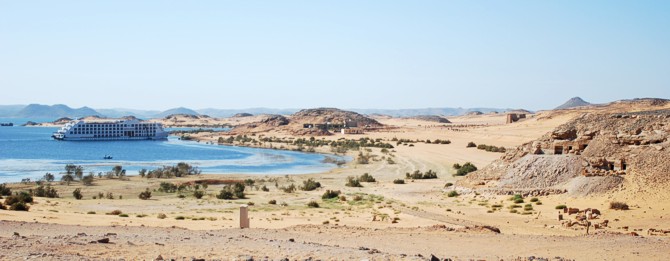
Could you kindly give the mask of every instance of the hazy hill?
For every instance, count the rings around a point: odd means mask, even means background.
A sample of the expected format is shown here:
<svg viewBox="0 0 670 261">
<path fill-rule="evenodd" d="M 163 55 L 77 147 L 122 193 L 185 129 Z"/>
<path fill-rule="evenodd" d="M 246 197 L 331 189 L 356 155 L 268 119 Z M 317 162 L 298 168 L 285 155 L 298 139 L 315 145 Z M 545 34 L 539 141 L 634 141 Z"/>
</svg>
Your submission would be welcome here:
<svg viewBox="0 0 670 261">
<path fill-rule="evenodd" d="M 0 117 L 13 117 L 22 109 L 26 107 L 25 105 L 0 105 Z"/>
<path fill-rule="evenodd" d="M 80 117 L 94 115 L 100 115 L 100 113 L 88 107 L 84 107 L 75 109 L 69 107 L 65 105 L 60 104 L 49 106 L 50 105 L 31 104 L 26 106 L 13 116 L 25 118 L 48 118 L 71 117 Z"/>
<path fill-rule="evenodd" d="M 175 108 L 164 111 L 154 116 L 157 118 L 163 118 L 170 115 L 180 114 L 191 115 L 199 115 L 201 114 L 191 109 L 186 108 L 182 107 L 177 107 L 179 108 Z"/>
<path fill-rule="evenodd" d="M 561 105 L 555 108 L 555 110 L 566 109 L 582 106 L 592 105 L 591 104 L 591 103 L 584 101 L 582 98 L 578 97 L 573 97 Z"/>
<path fill-rule="evenodd" d="M 298 109 L 283 109 L 261 108 L 235 109 L 223 109 L 208 108 L 196 110 L 198 113 L 208 115 L 214 117 L 231 117 L 237 114 L 242 113 L 247 113 L 255 115 L 269 114 L 288 115 L 292 114 L 300 110 Z"/>
<path fill-rule="evenodd" d="M 359 113 L 371 115 L 372 114 L 378 114 L 387 115 L 395 117 L 410 117 L 424 115 L 433 115 L 456 116 L 464 115 L 470 112 L 476 111 L 484 113 L 495 112 L 504 112 L 512 109 L 490 108 L 453 108 L 445 107 L 443 108 L 430 108 L 408 109 L 351 109 L 351 110 Z"/>
<path fill-rule="evenodd" d="M 161 113 L 161 111 L 153 110 L 141 110 L 122 108 L 115 108 L 111 109 L 96 109 L 97 111 L 106 116 L 114 118 L 119 118 L 125 116 L 134 116 L 140 118 L 153 118 L 157 115 Z"/>
</svg>

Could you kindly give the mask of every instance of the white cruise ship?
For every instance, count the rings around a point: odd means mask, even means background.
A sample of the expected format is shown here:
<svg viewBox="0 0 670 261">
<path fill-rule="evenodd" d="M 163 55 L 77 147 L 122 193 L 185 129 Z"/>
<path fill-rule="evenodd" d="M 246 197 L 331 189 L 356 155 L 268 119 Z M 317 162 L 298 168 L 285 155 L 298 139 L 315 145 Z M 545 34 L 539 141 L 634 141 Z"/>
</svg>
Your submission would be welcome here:
<svg viewBox="0 0 670 261">
<path fill-rule="evenodd" d="M 168 133 L 165 131 L 160 123 L 143 122 L 136 120 L 124 120 L 106 121 L 102 120 L 90 121 L 75 120 L 68 123 L 52 135 L 53 139 L 60 140 L 85 141 L 104 141 L 127 140 L 160 140 L 167 139 Z"/>
</svg>

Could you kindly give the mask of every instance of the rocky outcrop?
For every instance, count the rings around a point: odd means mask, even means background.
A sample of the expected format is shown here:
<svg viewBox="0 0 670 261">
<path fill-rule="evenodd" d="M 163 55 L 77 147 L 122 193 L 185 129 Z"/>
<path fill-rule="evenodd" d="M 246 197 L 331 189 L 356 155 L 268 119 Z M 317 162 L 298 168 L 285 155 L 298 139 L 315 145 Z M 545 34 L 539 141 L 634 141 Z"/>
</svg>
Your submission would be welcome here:
<svg viewBox="0 0 670 261">
<path fill-rule="evenodd" d="M 441 116 L 431 115 L 418 115 L 420 116 L 409 117 L 409 119 L 413 119 L 417 120 L 433 122 L 440 123 L 451 123 L 448 119 Z"/>
<path fill-rule="evenodd" d="M 253 116 L 253 114 L 247 113 L 239 113 L 235 114 L 231 117 L 236 118 L 249 117 Z"/>
<path fill-rule="evenodd" d="M 458 184 L 464 187 L 485 190 L 496 190 L 503 194 L 510 190 L 529 189 L 537 190 L 548 189 L 564 190 L 568 193 L 582 195 L 607 192 L 624 185 L 639 188 L 670 188 L 670 154 L 668 150 L 670 146 L 670 110 L 659 110 L 628 113 L 590 113 L 584 114 L 558 127 L 537 140 L 523 144 L 515 149 L 509 150 L 500 159 L 469 175 Z"/>
<path fill-rule="evenodd" d="M 587 106 L 592 104 L 585 101 L 579 97 L 573 97 L 561 105 L 555 108 L 554 110 L 557 110 L 568 109 L 583 106 Z"/>
<path fill-rule="evenodd" d="M 331 108 L 318 108 L 316 109 L 305 109 L 287 117 L 279 115 L 269 115 L 256 122 L 248 123 L 237 126 L 229 133 L 234 134 L 256 133 L 270 131 L 279 131 L 288 133 L 292 135 L 309 136 L 318 136 L 331 135 L 333 131 L 339 131 L 344 128 L 374 128 L 384 126 L 375 120 L 354 112 Z"/>
</svg>

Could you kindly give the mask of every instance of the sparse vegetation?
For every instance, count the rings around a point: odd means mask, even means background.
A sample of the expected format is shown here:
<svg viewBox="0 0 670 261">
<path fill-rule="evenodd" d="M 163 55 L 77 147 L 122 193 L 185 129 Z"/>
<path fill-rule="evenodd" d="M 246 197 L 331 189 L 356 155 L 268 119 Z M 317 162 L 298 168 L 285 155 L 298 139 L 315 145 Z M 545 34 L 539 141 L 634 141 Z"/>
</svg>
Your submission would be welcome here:
<svg viewBox="0 0 670 261">
<path fill-rule="evenodd" d="M 73 191 L 73 197 L 78 200 L 81 200 L 83 197 L 82 192 L 81 194 L 81 190 L 82 189 L 78 188 Z"/>
<path fill-rule="evenodd" d="M 277 201 L 273 199 L 274 200 L 271 200 L 267 203 L 271 205 L 276 205 L 277 203 Z"/>
<path fill-rule="evenodd" d="M 151 198 L 152 197 L 151 192 L 147 187 L 145 190 L 145 191 L 140 193 L 138 197 L 143 200 L 147 200 Z"/>
<path fill-rule="evenodd" d="M 524 199 L 523 199 L 522 195 L 518 194 L 515 194 L 514 196 L 509 199 L 509 200 L 514 202 L 516 204 L 524 203 Z"/>
<path fill-rule="evenodd" d="M 348 178 L 347 176 L 347 181 L 345 185 L 345 186 L 350 187 L 363 187 L 358 178 L 357 178 L 350 176 Z"/>
<path fill-rule="evenodd" d="M 38 186 L 35 190 L 30 189 L 29 191 L 33 196 L 37 197 L 58 198 L 59 196 L 57 190 L 54 188 L 49 184 L 47 184 L 46 187 L 43 185 Z"/>
<path fill-rule="evenodd" d="M 447 195 L 449 197 L 455 197 L 459 196 L 458 192 L 454 190 L 450 191 Z"/>
<path fill-rule="evenodd" d="M 498 152 L 502 153 L 506 152 L 506 149 L 503 147 L 498 147 L 491 145 L 479 144 L 477 147 L 477 149 L 484 150 L 490 152 Z"/>
<path fill-rule="evenodd" d="M 4 207 L 10 209 L 8 210 L 21 211 L 28 211 L 30 207 L 29 207 L 28 203 L 33 203 L 33 197 L 28 193 L 23 191 L 21 192 L 14 194 L 16 195 L 11 195 L 6 197 L 4 203 Z"/>
<path fill-rule="evenodd" d="M 146 172 L 144 177 L 149 178 L 167 178 L 184 177 L 190 175 L 198 175 L 202 172 L 198 168 L 183 162 L 181 162 L 174 166 L 167 166 Z"/>
<path fill-rule="evenodd" d="M 201 199 L 205 194 L 205 192 L 201 190 L 197 190 L 193 191 L 193 196 L 197 199 Z"/>
<path fill-rule="evenodd" d="M 116 210 L 106 213 L 106 215 L 117 215 L 117 216 L 123 213 L 122 212 L 121 210 Z"/>
<path fill-rule="evenodd" d="M 396 179 L 392 182 L 395 184 L 405 184 L 405 183 L 404 179 Z"/>
<path fill-rule="evenodd" d="M 359 177 L 358 180 L 361 182 L 376 182 L 375 178 L 367 173 L 365 173 Z"/>
<path fill-rule="evenodd" d="M 615 202 L 610 202 L 610 209 L 621 210 L 629 210 L 629 206 L 625 203 L 624 202 L 614 201 Z"/>
<path fill-rule="evenodd" d="M 563 209 L 564 209 L 568 206 L 564 205 L 558 205 L 554 208 L 556 209 L 560 209 L 558 210 Z"/>
<path fill-rule="evenodd" d="M 318 208 L 320 207 L 318 203 L 315 201 L 311 201 L 307 203 L 307 206 L 311 208 Z"/>
<path fill-rule="evenodd" d="M 301 190 L 306 191 L 312 191 L 322 186 L 321 185 L 321 184 L 313 179 L 312 178 L 306 179 L 308 180 L 303 181 L 303 186 L 300 187 Z"/>
<path fill-rule="evenodd" d="M 241 183 L 234 183 L 236 184 L 228 185 L 224 186 L 222 190 L 220 192 L 216 197 L 219 199 L 228 199 L 226 200 L 235 199 L 244 199 L 245 197 L 245 185 Z"/>
<path fill-rule="evenodd" d="M 431 170 L 428 170 L 428 171 L 424 173 L 420 172 L 422 171 L 416 170 L 412 173 L 406 173 L 406 178 L 409 179 L 434 179 L 438 178 L 437 175 L 437 173 Z"/>
<path fill-rule="evenodd" d="M 327 199 L 338 198 L 341 193 L 341 191 L 337 190 L 339 191 L 332 190 L 328 190 L 322 195 L 322 199 Z"/>
<path fill-rule="evenodd" d="M 288 185 L 290 186 L 284 187 L 280 187 L 281 190 L 286 193 L 292 193 L 296 191 L 296 188 L 295 184 L 291 183 L 293 184 Z"/>
<path fill-rule="evenodd" d="M 477 145 L 473 142 L 468 142 L 468 145 L 467 143 L 466 148 L 477 147 Z"/>
<path fill-rule="evenodd" d="M 477 170 L 477 167 L 473 164 L 469 162 L 467 162 L 461 166 L 457 171 L 456 176 L 464 176 L 471 172 L 473 172 Z"/>
</svg>

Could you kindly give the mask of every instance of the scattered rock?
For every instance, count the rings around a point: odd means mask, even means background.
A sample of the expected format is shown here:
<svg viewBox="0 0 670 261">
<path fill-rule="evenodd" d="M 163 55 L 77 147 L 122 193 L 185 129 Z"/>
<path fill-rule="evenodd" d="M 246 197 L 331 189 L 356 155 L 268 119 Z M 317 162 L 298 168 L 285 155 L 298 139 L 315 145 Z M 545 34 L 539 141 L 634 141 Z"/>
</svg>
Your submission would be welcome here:
<svg viewBox="0 0 670 261">
<path fill-rule="evenodd" d="M 109 238 L 104 238 L 97 240 L 98 243 L 102 243 L 106 244 L 110 242 Z"/>
</svg>

